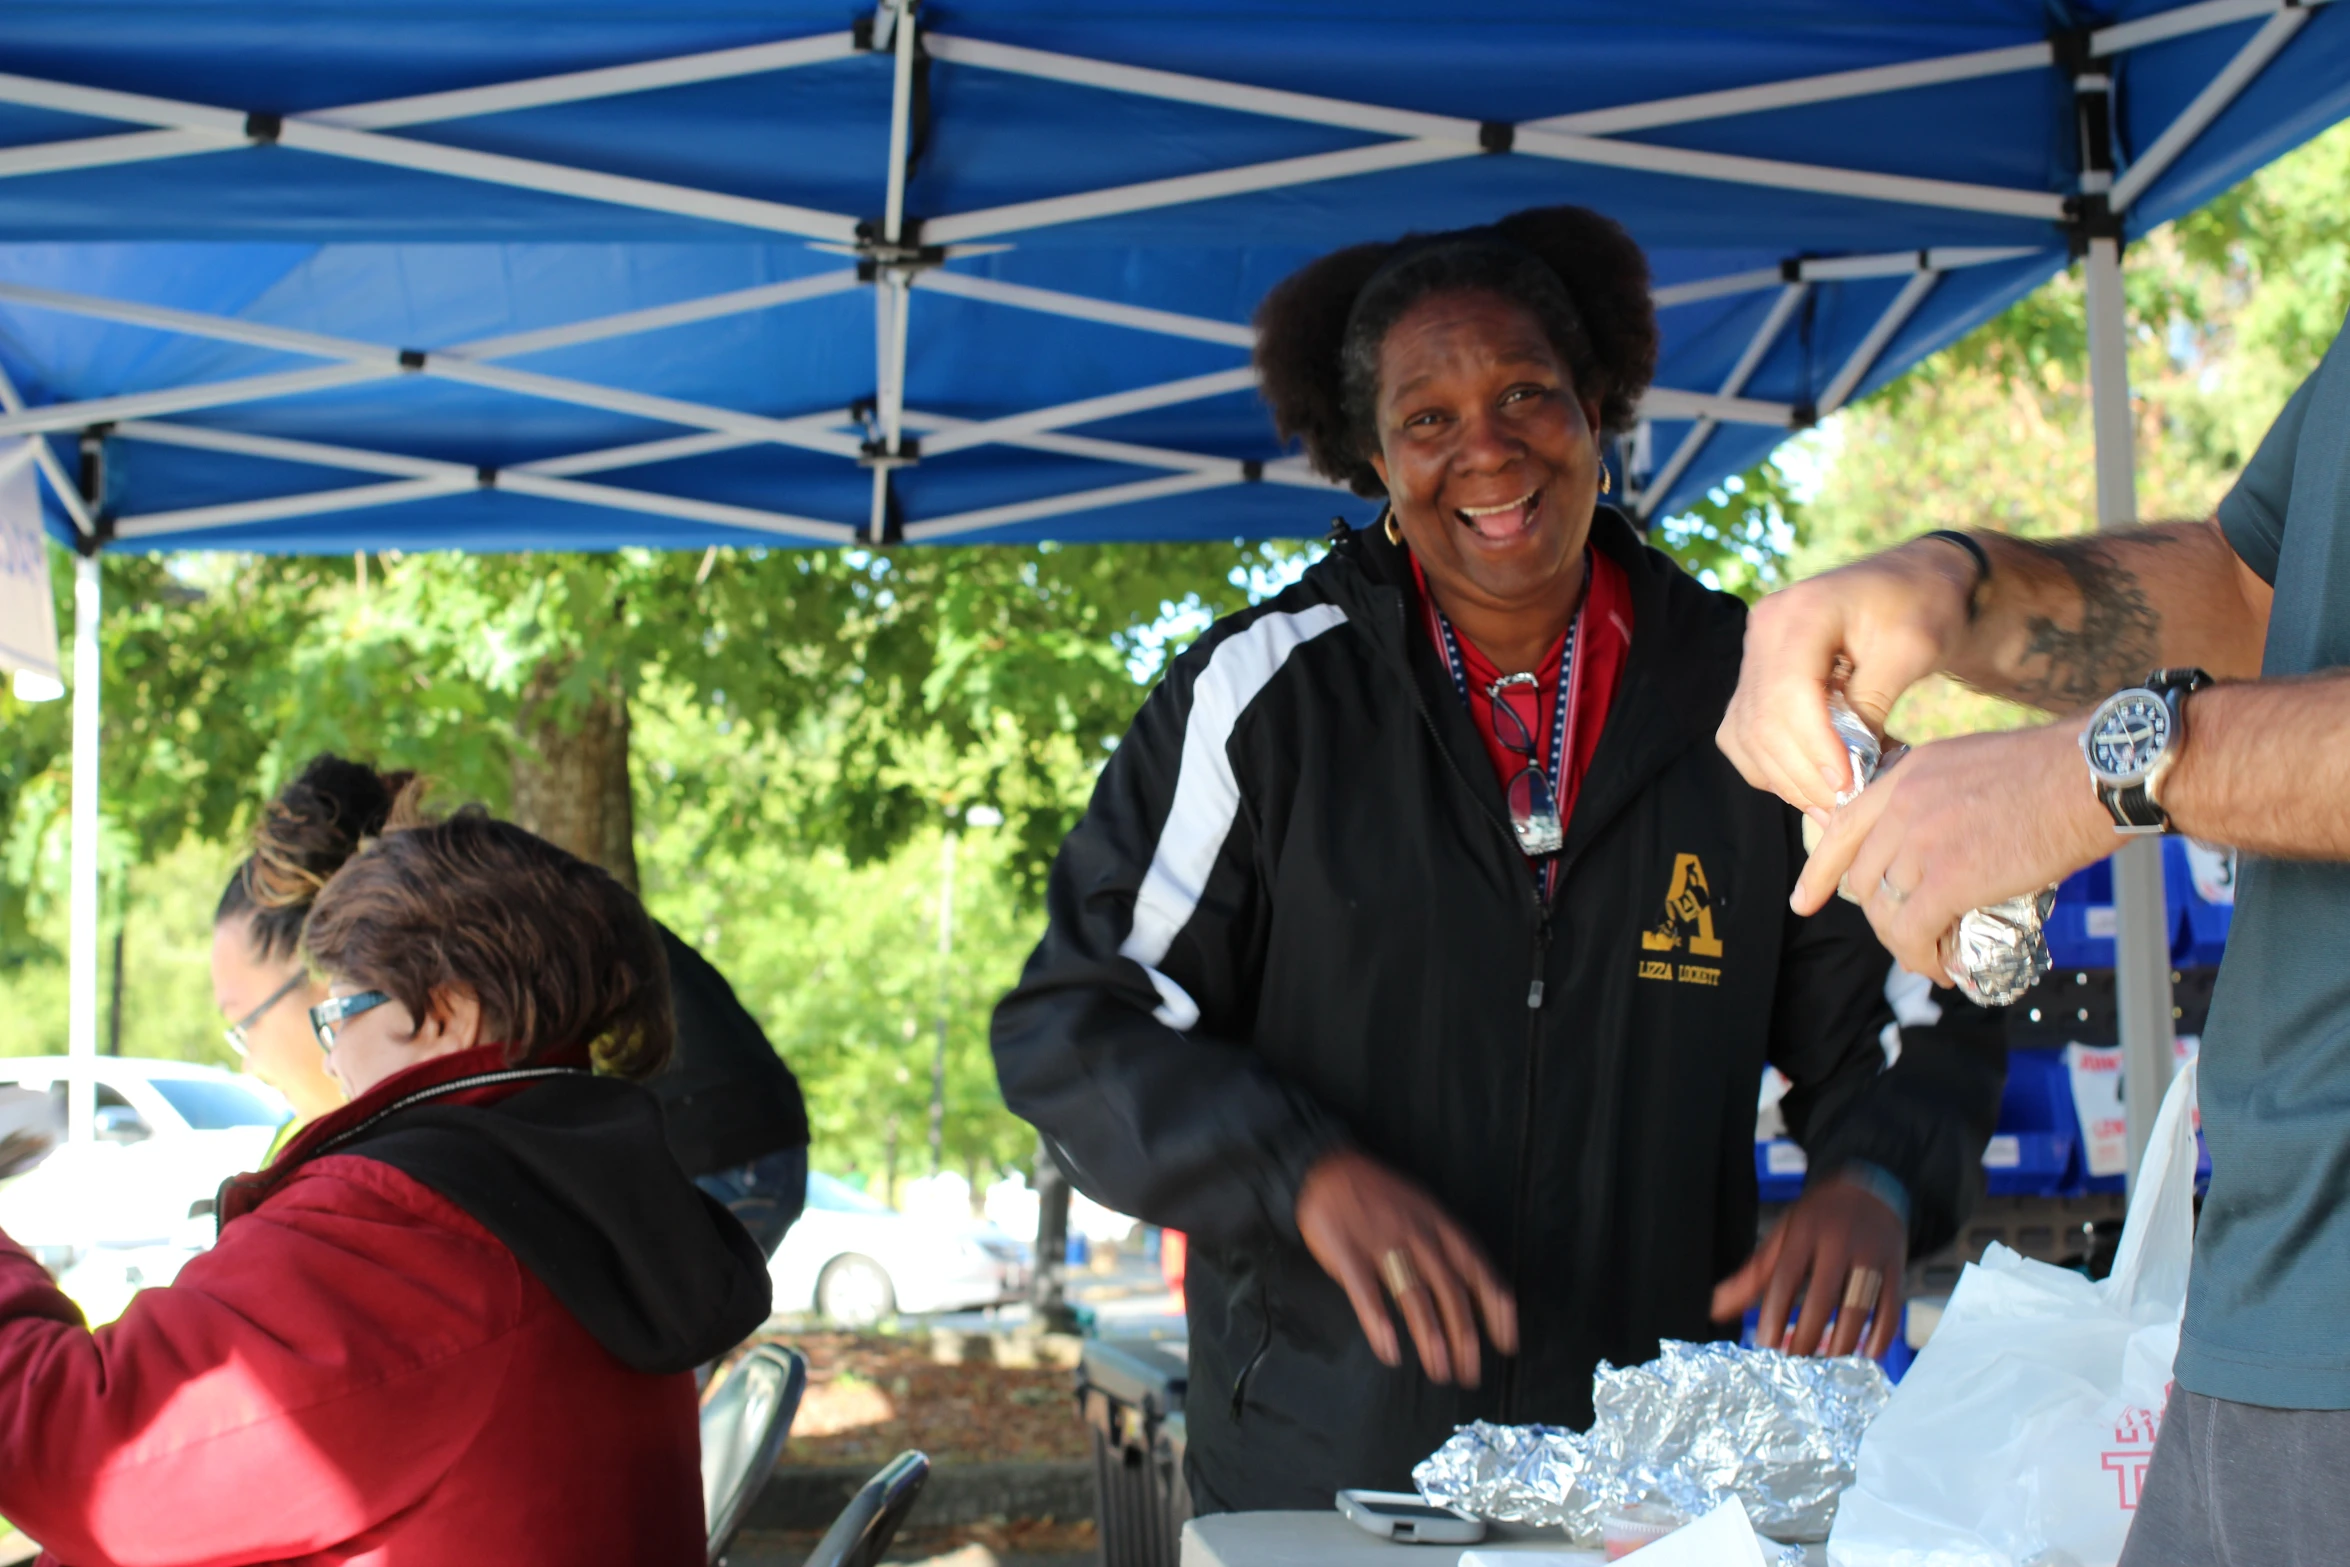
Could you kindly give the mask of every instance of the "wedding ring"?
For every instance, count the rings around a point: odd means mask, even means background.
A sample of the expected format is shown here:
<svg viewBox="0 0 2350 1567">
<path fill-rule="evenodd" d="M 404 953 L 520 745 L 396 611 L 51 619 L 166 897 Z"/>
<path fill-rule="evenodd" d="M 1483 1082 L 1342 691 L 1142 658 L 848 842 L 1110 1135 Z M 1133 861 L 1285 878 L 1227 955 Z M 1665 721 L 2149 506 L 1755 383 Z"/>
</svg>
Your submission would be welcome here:
<svg viewBox="0 0 2350 1567">
<path fill-rule="evenodd" d="M 1895 907 L 1905 902 L 1911 894 L 1898 888 L 1891 882 L 1889 873 L 1880 876 L 1880 891 Z"/>
<path fill-rule="evenodd" d="M 1379 1266 L 1384 1281 L 1391 1295 L 1399 1300 L 1422 1287 L 1421 1280 L 1408 1253 L 1403 1248 L 1393 1248 L 1384 1253 L 1380 1259 Z"/>
<path fill-rule="evenodd" d="M 1878 1300 L 1882 1285 L 1882 1274 L 1875 1269 L 1855 1269 L 1850 1273 L 1843 1299 L 1843 1308 L 1864 1313 L 1871 1310 Z"/>
</svg>

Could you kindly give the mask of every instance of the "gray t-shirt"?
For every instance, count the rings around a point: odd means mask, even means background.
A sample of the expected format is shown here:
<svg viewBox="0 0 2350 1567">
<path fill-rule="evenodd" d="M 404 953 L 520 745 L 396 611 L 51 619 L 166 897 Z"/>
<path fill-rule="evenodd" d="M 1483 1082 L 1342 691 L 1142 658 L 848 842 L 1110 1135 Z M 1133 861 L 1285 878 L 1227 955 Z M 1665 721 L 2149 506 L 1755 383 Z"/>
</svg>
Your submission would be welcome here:
<svg viewBox="0 0 2350 1567">
<path fill-rule="evenodd" d="M 2281 1408 L 2350 1409 L 2350 865 L 2245 857 L 2228 946 L 2203 1038 L 2200 1086 L 2203 1124 L 2212 1163 L 2175 1375 L 2180 1385 L 2205 1396 Z M 2217 515 L 2242 561 L 2276 588 L 2262 671 L 2273 679 L 2350 666 L 2350 328 L 2284 409 Z M 2311 777 L 2312 791 L 2340 791 L 2350 780 Z M 2290 765 L 2292 737 L 2275 737 L 2277 763 Z"/>
</svg>

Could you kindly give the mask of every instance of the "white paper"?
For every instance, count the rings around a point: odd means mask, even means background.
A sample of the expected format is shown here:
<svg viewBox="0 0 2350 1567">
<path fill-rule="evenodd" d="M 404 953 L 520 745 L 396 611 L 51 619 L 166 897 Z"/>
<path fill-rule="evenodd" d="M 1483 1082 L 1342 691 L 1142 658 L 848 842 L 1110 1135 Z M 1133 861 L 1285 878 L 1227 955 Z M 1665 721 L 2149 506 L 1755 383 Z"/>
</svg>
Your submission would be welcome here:
<svg viewBox="0 0 2350 1567">
<path fill-rule="evenodd" d="M 2125 1174 L 2128 1166 L 2128 1130 L 2123 1091 L 2124 1052 L 2118 1047 L 2093 1046 L 2076 1042 L 2067 1045 L 2063 1055 L 2084 1144 L 2086 1167 L 2092 1177 L 2107 1177 Z"/>
<path fill-rule="evenodd" d="M 1635 1551 L 1641 1567 L 1771 1567 L 1743 1505 L 1735 1497 L 1699 1519 Z M 1458 1567 L 1580 1567 L 1599 1558 L 1596 1552 L 1577 1550 L 1540 1551 L 1471 1549 L 1460 1554 Z"/>
<path fill-rule="evenodd" d="M 1636 1551 L 1642 1567 L 1769 1567 L 1742 1503 L 1733 1497 L 1702 1518 Z"/>
<path fill-rule="evenodd" d="M 40 437 L 26 437 L 13 442 L 0 441 L 0 666 L 33 674 L 53 684 L 61 682 L 47 543 L 43 528 L 33 442 Z"/>
</svg>

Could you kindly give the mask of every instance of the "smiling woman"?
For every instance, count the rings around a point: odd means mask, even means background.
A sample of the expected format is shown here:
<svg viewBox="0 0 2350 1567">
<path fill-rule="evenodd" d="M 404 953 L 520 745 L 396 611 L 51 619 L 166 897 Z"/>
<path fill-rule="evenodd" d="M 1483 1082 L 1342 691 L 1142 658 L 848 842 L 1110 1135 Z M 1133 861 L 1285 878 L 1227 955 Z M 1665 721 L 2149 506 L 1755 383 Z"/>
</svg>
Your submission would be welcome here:
<svg viewBox="0 0 2350 1567">
<path fill-rule="evenodd" d="M 1798 816 L 1742 783 L 1709 741 L 1737 673 L 1744 606 L 1687 578 L 1605 502 L 1604 442 L 1624 429 L 1653 369 L 1657 338 L 1643 255 L 1619 225 L 1583 209 L 1549 207 L 1482 228 L 1341 250 L 1283 282 L 1260 309 L 1257 364 L 1275 422 L 1325 475 L 1388 502 L 1377 527 L 1334 537 L 1331 552 L 1278 598 L 1215 624 L 1172 667 L 1117 750 L 1054 870 L 1048 932 L 994 1026 L 1006 1102 L 1040 1126 L 1088 1196 L 1192 1236 L 1190 1481 L 1200 1511 L 1321 1506 L 1340 1488 L 1401 1489 L 1415 1461 L 1472 1419 L 1587 1424 L 1594 1365 L 1650 1360 L 1661 1339 L 1729 1336 L 1752 1303 L 1764 1338 L 1807 1353 L 1890 1341 L 1906 1255 L 1947 1239 L 1967 1206 L 1998 1097 L 2005 1050 L 1994 1021 L 1950 995 L 1901 1024 L 1899 1062 L 1886 1069 L 1888 959 L 1849 904 L 1795 918 L 1785 902 L 1802 863 Z M 1780 1108 L 1810 1158 L 1812 1188 L 1758 1251 L 1752 1133 L 1764 1064 L 1793 1080 Z"/>
</svg>

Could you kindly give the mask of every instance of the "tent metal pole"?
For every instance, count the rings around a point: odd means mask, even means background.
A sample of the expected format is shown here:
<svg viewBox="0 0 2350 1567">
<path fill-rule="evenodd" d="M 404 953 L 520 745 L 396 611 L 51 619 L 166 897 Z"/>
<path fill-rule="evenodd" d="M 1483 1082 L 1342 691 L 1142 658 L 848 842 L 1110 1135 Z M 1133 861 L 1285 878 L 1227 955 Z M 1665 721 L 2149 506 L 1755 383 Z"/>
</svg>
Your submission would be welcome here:
<svg viewBox="0 0 2350 1567">
<path fill-rule="evenodd" d="M 2112 857 L 2116 937 L 2116 985 L 2129 1143 L 2129 1179 L 2133 1184 L 2160 1103 L 2172 1075 L 2174 1043 L 2170 943 L 2160 840 L 2136 836 L 2125 841 Z M 2134 451 L 2127 364 L 2128 332 L 2119 241 L 2110 237 L 2090 239 L 2085 262 L 2099 528 L 2110 531 L 2136 525 Z"/>
<path fill-rule="evenodd" d="M 77 1065 L 68 1088 L 68 1141 L 88 1142 L 94 1139 L 95 1082 L 89 1071 L 98 1054 L 100 613 L 101 595 L 99 560 L 94 549 L 76 556 L 74 670 L 71 728 L 68 1053 Z"/>
</svg>

